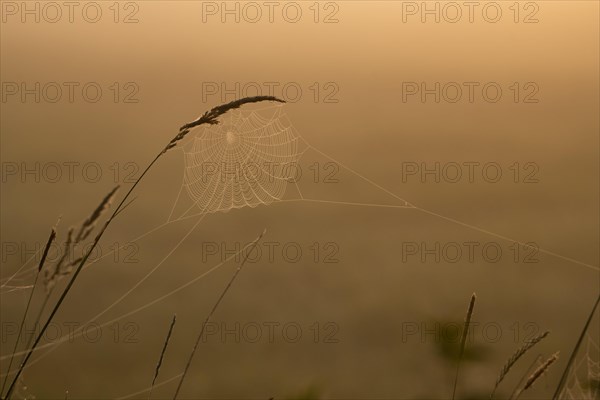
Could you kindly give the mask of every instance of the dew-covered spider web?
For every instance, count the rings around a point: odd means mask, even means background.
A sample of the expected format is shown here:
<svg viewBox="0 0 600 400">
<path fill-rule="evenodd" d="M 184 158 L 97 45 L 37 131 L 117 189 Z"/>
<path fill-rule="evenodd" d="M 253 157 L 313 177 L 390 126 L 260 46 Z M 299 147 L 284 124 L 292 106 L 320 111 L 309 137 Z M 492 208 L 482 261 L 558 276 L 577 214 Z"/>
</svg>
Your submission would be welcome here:
<svg viewBox="0 0 600 400">
<path fill-rule="evenodd" d="M 567 383 L 564 388 L 559 397 L 560 400 L 595 400 L 600 399 L 600 349 L 597 343 L 588 335 L 586 349 L 582 348 L 577 357 L 569 372 Z"/>
<path fill-rule="evenodd" d="M 220 124 L 203 127 L 184 148 L 185 169 L 183 187 L 194 202 L 194 206 L 207 213 L 245 207 L 255 207 L 262 204 L 268 205 L 282 198 L 295 170 L 295 166 L 301 155 L 299 148 L 299 137 L 281 107 L 278 106 L 248 111 L 240 109 L 231 111 L 225 116 Z"/>
<path fill-rule="evenodd" d="M 285 105 L 278 104 L 260 108 L 243 108 L 231 110 L 215 125 L 203 125 L 193 132 L 182 148 L 184 156 L 184 171 L 182 187 L 173 205 L 168 221 L 218 212 L 224 212 L 243 207 L 255 207 L 283 201 L 311 202 L 373 207 L 413 208 L 408 202 L 340 163 L 339 165 L 389 197 L 390 203 L 340 201 L 336 199 L 306 198 L 298 183 L 302 174 L 302 167 L 299 163 L 301 157 L 308 150 L 313 150 L 315 155 L 329 157 L 308 143 L 296 130 L 284 110 Z M 183 213 L 179 203 L 182 192 L 186 192 L 192 204 L 183 206 Z M 296 196 L 283 197 L 291 186 Z M 308 180 L 309 168 L 305 167 L 303 179 Z M 179 215 L 172 219 L 174 213 Z"/>
</svg>

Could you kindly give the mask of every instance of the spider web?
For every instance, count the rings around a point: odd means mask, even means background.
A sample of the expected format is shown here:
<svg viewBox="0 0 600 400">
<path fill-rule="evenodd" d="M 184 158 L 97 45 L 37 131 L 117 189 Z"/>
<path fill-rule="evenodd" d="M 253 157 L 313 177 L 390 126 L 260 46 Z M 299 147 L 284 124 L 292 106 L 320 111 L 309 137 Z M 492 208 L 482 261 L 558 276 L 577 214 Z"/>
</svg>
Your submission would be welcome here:
<svg viewBox="0 0 600 400">
<path fill-rule="evenodd" d="M 597 343 L 596 344 L 588 334 L 587 339 L 587 347 L 585 353 L 577 357 L 579 358 L 572 367 L 568 377 L 567 383 L 564 388 L 559 397 L 560 400 L 596 400 L 600 398 L 600 365 L 599 354 L 600 350 Z"/>
<path fill-rule="evenodd" d="M 281 199 L 295 172 L 295 166 L 301 155 L 299 148 L 299 136 L 279 106 L 250 111 L 232 110 L 220 124 L 206 127 L 199 133 L 183 148 L 185 165 L 183 186 L 195 204 L 186 212 L 195 207 L 207 213 L 222 211 L 226 212 L 234 208 L 255 207 L 262 204 L 267 205 Z"/>
</svg>

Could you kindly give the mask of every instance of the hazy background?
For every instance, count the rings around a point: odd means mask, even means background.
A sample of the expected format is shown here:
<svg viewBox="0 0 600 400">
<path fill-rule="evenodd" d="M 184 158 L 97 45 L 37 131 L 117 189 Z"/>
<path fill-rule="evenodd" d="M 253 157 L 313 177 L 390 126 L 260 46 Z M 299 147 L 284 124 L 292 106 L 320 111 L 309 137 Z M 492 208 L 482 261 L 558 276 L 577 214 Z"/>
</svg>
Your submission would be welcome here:
<svg viewBox="0 0 600 400">
<path fill-rule="evenodd" d="M 501 393 L 508 394 L 538 353 L 546 357 L 560 349 L 562 360 L 523 398 L 546 398 L 552 391 L 598 291 L 599 11 L 598 2 L 535 1 L 537 23 L 522 23 L 535 8 L 520 1 L 519 23 L 514 23 L 513 2 L 498 2 L 503 13 L 499 23 L 487 23 L 477 7 L 471 24 L 466 13 L 457 24 L 405 14 L 407 3 L 390 1 L 340 1 L 320 4 L 317 24 L 312 2 L 296 2 L 303 12 L 299 23 L 287 23 L 278 7 L 269 23 L 266 6 L 258 23 L 204 14 L 201 1 L 141 1 L 120 4 L 116 23 L 113 2 L 98 2 L 103 17 L 96 23 L 86 22 L 77 6 L 72 24 L 65 13 L 57 23 L 16 15 L 2 1 L 1 56 L 2 258 L 2 283 L 30 257 L 12 252 L 41 246 L 59 215 L 61 240 L 70 225 L 80 223 L 116 183 L 122 183 L 132 164 L 142 169 L 176 133 L 178 126 L 237 95 L 203 95 L 203 83 L 225 84 L 279 82 L 278 97 L 284 84 L 295 81 L 303 90 L 301 98 L 283 108 L 299 134 L 314 147 L 414 205 L 465 224 L 460 224 L 417 209 L 366 207 L 328 203 L 288 202 L 207 215 L 149 279 L 96 322 L 102 324 L 167 294 L 218 264 L 222 257 L 203 253 L 208 242 L 230 249 L 248 243 L 266 228 L 264 241 L 279 243 L 274 258 L 247 265 L 213 318 L 217 324 L 262 325 L 262 337 L 255 343 L 215 334 L 201 345 L 182 393 L 186 398 L 280 398 L 306 396 L 311 390 L 323 398 L 449 398 L 455 369 L 451 346 L 431 333 L 436 324 L 461 323 L 472 292 L 478 295 L 474 320 L 500 328 L 501 337 L 494 341 L 477 328 L 469 345 L 474 352 L 461 371 L 460 397 L 471 399 L 489 394 L 502 363 L 527 336 L 550 329 L 551 335 L 515 372 Z M 154 305 L 101 329 L 102 337 L 96 341 L 79 339 L 59 346 L 23 374 L 30 393 L 41 399 L 62 397 L 67 389 L 71 398 L 114 398 L 148 388 L 172 314 L 178 319 L 158 382 L 179 374 L 203 320 L 236 267 L 229 262 L 206 277 Z M 125 253 L 103 259 L 81 275 L 56 320 L 60 334 L 68 334 L 67 323 L 84 324 L 114 302 L 166 256 L 191 229 L 197 218 L 167 225 L 137 242 L 132 262 L 125 262 Z M 105 254 L 165 222 L 182 183 L 184 155 L 176 149 L 165 156 L 136 191 L 138 198 L 107 232 L 100 245 Z M 307 197 L 332 201 L 396 205 L 404 203 L 342 167 L 335 183 L 314 183 L 309 167 L 317 162 L 320 167 L 331 160 L 310 149 L 299 161 L 307 175 L 298 184 Z M 497 162 L 504 174 L 499 183 L 487 183 L 477 174 L 473 183 L 421 182 L 415 175 L 402 182 L 403 163 Z M 464 98 L 456 103 L 402 96 L 403 83 L 498 82 L 504 95 L 497 103 L 486 102 L 476 89 L 474 103 Z M 464 255 L 456 264 L 411 256 L 403 262 L 402 243 L 492 242 L 504 251 L 500 262 L 487 262 L 478 251 L 472 263 Z M 96 104 L 83 99 L 80 88 L 70 103 L 66 90 L 58 102 L 6 94 L 9 83 L 34 83 L 97 82 L 104 94 Z M 71 183 L 64 168 L 58 182 L 6 174 L 9 166 L 45 166 L 55 162 L 98 163 L 103 175 L 96 183 L 84 178 L 79 166 Z M 2 292 L 2 355 L 10 354 L 15 337 L 4 329 L 19 322 L 29 291 Z M 514 262 L 511 241 L 501 237 L 535 244 L 579 263 L 540 252 L 535 263 L 524 263 L 525 248 Z M 510 165 L 535 163 L 539 183 L 514 183 Z M 294 243 L 304 251 L 300 262 L 287 262 L 280 249 L 285 243 Z M 302 338 L 293 344 L 282 336 L 281 327 L 287 323 L 302 327 Z M 324 263 L 324 245 L 336 244 L 338 263 Z M 523 103 L 527 81 L 537 84 L 536 103 Z M 175 381 L 154 390 L 153 398 L 171 398 Z M 323 102 L 331 87 L 337 88 L 336 103 Z M 521 91 L 518 103 L 509 87 L 517 81 Z M 265 323 L 279 324 L 271 342 Z M 133 86 L 138 103 L 123 102 Z M 336 10 L 337 23 L 324 23 L 323 18 Z M 317 81 L 321 91 L 317 102 L 310 87 Z M 403 337 L 408 326 L 418 326 L 419 333 Z M 110 88 L 116 81 L 120 90 L 117 103 Z M 316 241 L 321 251 L 315 263 L 312 247 Z M 321 327 L 318 343 L 314 343 L 315 322 Z M 299 198 L 291 185 L 285 198 Z M 137 23 L 122 23 L 131 12 Z M 29 274 L 15 284 L 31 284 Z M 331 331 L 336 344 L 323 339 Z"/>
</svg>

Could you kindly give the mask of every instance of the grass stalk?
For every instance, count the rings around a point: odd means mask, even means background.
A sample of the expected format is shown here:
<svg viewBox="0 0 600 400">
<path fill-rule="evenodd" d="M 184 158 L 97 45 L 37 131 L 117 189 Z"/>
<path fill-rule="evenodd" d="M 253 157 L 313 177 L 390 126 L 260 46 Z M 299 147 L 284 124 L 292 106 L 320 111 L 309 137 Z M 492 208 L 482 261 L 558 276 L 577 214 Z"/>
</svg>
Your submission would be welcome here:
<svg viewBox="0 0 600 400">
<path fill-rule="evenodd" d="M 253 241 L 248 252 L 245 254 L 244 258 L 237 268 L 235 272 L 222 292 L 202 325 L 200 332 L 197 337 L 196 341 L 187 361 L 184 371 L 180 379 L 172 400 L 176 400 L 180 391 L 193 359 L 200 342 L 204 335 L 204 332 L 206 327 L 216 310 L 242 269 L 246 262 L 250 253 L 256 246 L 267 230 L 265 230 Z"/>
<path fill-rule="evenodd" d="M 174 326 L 176 322 L 176 314 L 175 314 L 170 325 L 164 344 L 156 367 L 154 376 L 151 385 L 148 397 L 150 400 L 152 393 L 153 389 L 157 378 L 159 374 L 162 363 L 171 337 Z"/>
<path fill-rule="evenodd" d="M 557 400 L 563 388 L 566 383 L 569 371 L 575 359 L 586 333 L 599 305 L 600 301 L 600 293 L 594 305 L 582 330 L 574 348 L 572 352 L 559 382 L 552 398 L 553 400 Z"/>
<path fill-rule="evenodd" d="M 493 389 L 490 395 L 490 400 L 492 399 L 497 389 L 508 373 L 511 369 L 521 357 L 525 354 L 538 343 L 548 336 L 549 332 L 547 331 L 530 340 L 526 341 L 522 346 L 515 351 L 507 361 L 500 372 Z"/>
<path fill-rule="evenodd" d="M 60 308 L 66 297 L 87 261 L 105 232 L 117 215 L 131 194 L 149 171 L 164 154 L 169 150 L 175 147 L 189 132 L 193 128 L 203 124 L 215 125 L 219 123 L 218 118 L 223 114 L 232 109 L 238 108 L 247 103 L 254 103 L 264 101 L 271 101 L 284 102 L 272 96 L 256 96 L 241 99 L 222 105 L 216 107 L 206 112 L 198 119 L 181 127 L 178 134 L 159 152 L 143 171 L 138 179 L 134 183 L 105 223 L 100 231 L 96 236 L 89 249 L 78 264 L 67 285 L 63 291 L 45 323 L 36 338 L 31 347 L 26 354 L 9 388 L 5 397 L 6 400 L 10 399 L 17 382 L 31 356 L 35 350 L 53 319 Z"/>
<path fill-rule="evenodd" d="M 23 314 L 18 333 L 7 369 L 7 371 L 0 390 L 0 394 L 2 393 L 6 384 L 8 377 L 10 373 L 15 354 L 17 350 L 19 342 L 20 341 L 24 326 L 31 304 L 37 284 L 40 275 L 46 260 L 50 247 L 55 239 L 56 237 L 56 231 L 53 227 L 46 244 L 41 258 L 39 263 L 34 281 L 26 306 L 25 310 Z"/>
<path fill-rule="evenodd" d="M 539 367 L 529 376 L 522 389 L 518 390 L 517 394 L 515 395 L 515 399 L 518 399 L 523 392 L 528 389 L 532 387 L 535 382 L 541 377 L 558 358 L 558 352 L 551 356 Z"/>
<path fill-rule="evenodd" d="M 465 321 L 461 339 L 459 356 L 458 358 L 455 377 L 453 391 L 452 400 L 456 399 L 455 398 L 458 380 L 461 362 L 463 357 L 470 324 L 474 308 L 476 298 L 476 294 L 474 292 L 471 298 L 465 319 Z"/>
</svg>

